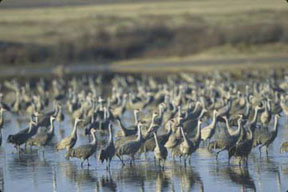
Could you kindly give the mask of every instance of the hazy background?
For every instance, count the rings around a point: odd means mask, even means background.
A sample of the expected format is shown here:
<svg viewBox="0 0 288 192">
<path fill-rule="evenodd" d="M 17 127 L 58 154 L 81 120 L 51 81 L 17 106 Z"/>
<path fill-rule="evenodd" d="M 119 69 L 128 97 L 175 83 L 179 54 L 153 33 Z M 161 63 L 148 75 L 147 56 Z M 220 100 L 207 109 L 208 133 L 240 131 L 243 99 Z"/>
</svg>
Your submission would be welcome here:
<svg viewBox="0 0 288 192">
<path fill-rule="evenodd" d="M 243 58 L 252 57 L 271 58 L 288 56 L 288 4 L 283 0 L 276 1 L 268 0 L 243 0 L 239 1 L 229 0 L 206 0 L 168 1 L 162 0 L 156 1 L 136 0 L 29 0 L 3 0 L 0 6 L 0 65 L 47 65 L 85 63 L 101 64 L 105 63 L 126 62 L 130 60 L 138 62 L 144 60 L 149 62 L 156 60 L 175 61 L 199 59 L 232 58 Z"/>
</svg>

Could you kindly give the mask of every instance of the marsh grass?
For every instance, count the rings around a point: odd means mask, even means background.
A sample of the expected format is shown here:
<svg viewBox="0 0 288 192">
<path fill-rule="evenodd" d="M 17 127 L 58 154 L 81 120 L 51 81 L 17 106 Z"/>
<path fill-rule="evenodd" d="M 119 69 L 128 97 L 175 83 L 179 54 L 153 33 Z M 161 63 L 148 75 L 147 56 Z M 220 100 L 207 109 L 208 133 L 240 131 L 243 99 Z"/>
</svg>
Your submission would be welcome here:
<svg viewBox="0 0 288 192">
<path fill-rule="evenodd" d="M 215 1 L 208 0 L 202 1 L 190 1 L 131 3 L 111 4 L 107 5 L 46 7 L 27 9 L 23 8 L 13 9 L 4 9 L 0 11 L 0 23 L 1 27 L 0 34 L 0 63 L 17 64 L 47 62 L 68 64 L 74 62 L 84 61 L 89 62 L 118 61 L 130 59 L 142 59 L 177 56 L 182 57 L 203 53 L 221 54 L 221 52 L 209 51 L 218 49 L 228 56 L 231 51 L 237 56 L 237 52 L 243 53 L 247 50 L 253 50 L 256 55 L 258 51 L 254 47 L 260 48 L 278 44 L 277 50 L 270 50 L 284 55 L 287 53 L 288 27 L 286 4 L 269 0 L 253 1 L 229 1 L 225 0 Z"/>
</svg>

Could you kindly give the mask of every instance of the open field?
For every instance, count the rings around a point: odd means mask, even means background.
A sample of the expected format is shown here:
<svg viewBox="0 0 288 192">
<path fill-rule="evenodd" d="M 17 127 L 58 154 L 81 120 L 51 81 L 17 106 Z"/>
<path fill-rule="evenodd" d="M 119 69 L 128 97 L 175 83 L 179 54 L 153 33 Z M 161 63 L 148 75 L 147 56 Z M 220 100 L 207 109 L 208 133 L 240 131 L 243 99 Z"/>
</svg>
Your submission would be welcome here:
<svg viewBox="0 0 288 192">
<path fill-rule="evenodd" d="M 22 64 L 49 62 L 55 63 L 88 62 L 117 61 L 131 59 L 140 59 L 168 57 L 182 57 L 198 55 L 206 55 L 206 57 L 240 55 L 287 55 L 288 51 L 287 45 L 288 39 L 288 18 L 287 4 L 283 1 L 275 2 L 268 0 L 251 1 L 245 0 L 240 2 L 224 0 L 216 1 L 207 0 L 203 1 L 152 2 L 140 3 L 129 3 L 97 5 L 85 5 L 71 6 L 24 8 L 10 8 L 2 9 L 0 13 L 0 23 L 1 27 L 0 34 L 0 63 Z"/>
</svg>

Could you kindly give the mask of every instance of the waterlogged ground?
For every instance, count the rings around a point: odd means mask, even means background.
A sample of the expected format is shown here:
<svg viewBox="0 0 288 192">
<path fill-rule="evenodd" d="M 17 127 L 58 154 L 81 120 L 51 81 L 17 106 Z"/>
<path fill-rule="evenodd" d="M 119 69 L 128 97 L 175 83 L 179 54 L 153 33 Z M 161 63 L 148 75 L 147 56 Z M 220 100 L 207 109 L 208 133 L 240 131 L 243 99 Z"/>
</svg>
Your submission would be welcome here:
<svg viewBox="0 0 288 192">
<path fill-rule="evenodd" d="M 19 155 L 12 145 L 6 143 L 7 136 L 20 130 L 27 127 L 27 121 L 21 120 L 17 120 L 14 115 L 5 114 L 6 123 L 3 132 L 3 141 L 0 151 L 0 188 L 4 191 L 27 191 L 31 192 L 69 191 L 176 191 L 288 191 L 288 154 L 279 154 L 279 148 L 282 142 L 288 139 L 288 129 L 286 125 L 286 118 L 282 117 L 280 130 L 277 138 L 269 150 L 269 159 L 262 152 L 262 158 L 259 157 L 258 149 L 254 149 L 249 160 L 249 168 L 239 168 L 236 161 L 230 167 L 227 163 L 227 152 L 220 155 L 218 162 L 215 159 L 215 154 L 208 152 L 205 148 L 201 148 L 195 153 L 191 159 L 191 164 L 184 167 L 183 162 L 175 161 L 169 159 L 164 170 L 159 169 L 154 163 L 152 154 L 150 154 L 146 160 L 142 157 L 136 161 L 136 166 L 131 167 L 129 166 L 122 167 L 120 161 L 115 157 L 112 163 L 110 172 L 106 171 L 105 166 L 96 161 L 95 156 L 90 159 L 92 166 L 88 169 L 87 167 L 81 168 L 79 160 L 75 159 L 68 161 L 64 158 L 64 152 L 56 152 L 52 146 L 45 148 L 45 153 L 33 149 Z M 54 142 L 69 134 L 72 128 L 72 122 L 67 115 L 65 121 L 60 124 L 55 122 L 56 130 L 55 129 L 56 137 Z M 80 130 L 80 136 L 77 145 L 87 143 L 87 139 Z M 65 132 L 61 131 L 65 127 Z M 126 117 L 130 117 L 129 113 Z"/>
</svg>

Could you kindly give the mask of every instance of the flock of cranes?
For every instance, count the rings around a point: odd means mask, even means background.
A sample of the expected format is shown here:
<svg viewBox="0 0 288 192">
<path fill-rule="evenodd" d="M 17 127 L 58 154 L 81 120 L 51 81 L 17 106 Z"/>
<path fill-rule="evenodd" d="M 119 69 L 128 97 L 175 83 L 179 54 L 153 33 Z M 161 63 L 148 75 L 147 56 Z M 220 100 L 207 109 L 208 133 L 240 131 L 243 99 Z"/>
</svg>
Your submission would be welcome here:
<svg viewBox="0 0 288 192">
<path fill-rule="evenodd" d="M 265 74 L 260 73 L 256 75 L 242 72 L 247 78 L 234 77 L 230 74 L 213 73 L 209 74 L 172 74 L 160 77 L 144 75 L 116 75 L 106 76 L 100 75 L 47 79 L 43 78 L 31 81 L 9 80 L 2 82 L 0 98 L 0 145 L 2 141 L 2 131 L 5 127 L 6 119 L 3 113 L 10 113 L 18 117 L 25 117 L 30 120 L 29 127 L 7 137 L 7 142 L 13 144 L 20 154 L 28 150 L 27 146 L 40 148 L 45 152 L 45 146 L 50 145 L 55 135 L 54 121 L 62 122 L 68 114 L 74 122 L 71 134 L 54 144 L 56 151 L 66 150 L 66 159 L 77 158 L 81 160 L 81 167 L 86 160 L 89 167 L 89 157 L 98 152 L 98 158 L 102 163 L 106 160 L 106 168 L 110 168 L 111 159 L 116 156 L 125 166 L 125 156 L 129 156 L 131 165 L 135 164 L 135 158 L 140 158 L 142 154 L 153 153 L 156 161 L 163 169 L 167 157 L 178 158 L 190 163 L 191 156 L 200 147 L 207 148 L 211 153 L 216 151 L 216 160 L 222 151 L 228 151 L 228 164 L 232 157 L 239 158 L 239 166 L 248 164 L 248 156 L 254 148 L 258 147 L 261 156 L 261 149 L 266 146 L 266 154 L 268 155 L 269 147 L 277 138 L 278 129 L 286 128 L 280 126 L 279 120 L 283 115 L 288 116 L 288 106 L 286 102 L 288 90 L 288 77 L 281 73 Z M 77 145 L 77 139 L 80 133 L 87 135 L 87 144 Z M 282 144 L 280 152 L 288 152 L 288 140 Z M 127 126 L 129 122 L 126 114 L 133 114 L 135 122 Z M 69 127 L 63 127 L 63 131 L 70 131 Z M 53 110 L 49 111 L 52 106 Z"/>
</svg>

